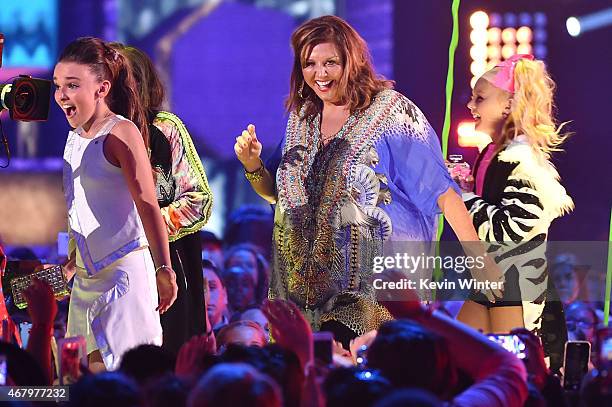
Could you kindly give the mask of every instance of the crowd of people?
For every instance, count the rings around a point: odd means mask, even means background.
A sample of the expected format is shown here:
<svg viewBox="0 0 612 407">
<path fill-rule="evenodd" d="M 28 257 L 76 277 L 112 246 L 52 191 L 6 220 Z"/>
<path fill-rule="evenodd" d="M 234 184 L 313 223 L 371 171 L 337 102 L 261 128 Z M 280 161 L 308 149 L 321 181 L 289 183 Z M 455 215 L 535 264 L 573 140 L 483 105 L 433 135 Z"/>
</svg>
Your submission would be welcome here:
<svg viewBox="0 0 612 407">
<path fill-rule="evenodd" d="M 547 265 L 544 249 L 550 223 L 574 207 L 549 159 L 566 138 L 552 116 L 554 85 L 543 62 L 519 54 L 493 67 L 477 81 L 468 106 L 479 130 L 490 135 L 492 142 L 482 150 L 470 177 L 458 179 L 446 167 L 435 132 L 417 106 L 393 88 L 394 83 L 375 74 L 366 43 L 350 25 L 338 17 L 326 16 L 304 22 L 291 36 L 294 57 L 287 108 L 288 128 L 272 157 L 265 164 L 254 124 L 250 124 L 236 139 L 235 152 L 253 189 L 274 207 L 274 215 L 244 207 L 231 218 L 222 241 L 202 229 L 210 217 L 213 199 L 203 168 L 186 128 L 177 116 L 163 110 L 164 88 L 149 57 L 135 48 L 90 37 L 77 39 L 64 49 L 54 70 L 55 98 L 71 127 L 65 147 L 64 190 L 68 211 L 70 246 L 63 268 L 72 288 L 68 300 L 57 301 L 48 283 L 34 278 L 24 293 L 28 313 L 15 313 L 11 304 L 0 306 L 7 384 L 16 386 L 70 384 L 70 406 L 218 406 L 516 406 L 607 405 L 612 391 L 607 373 L 612 367 L 601 354 L 594 356 L 581 387 L 564 388 L 560 382 L 564 338 L 589 341 L 599 350 L 595 332 L 600 316 L 589 304 L 579 301 L 567 258 Z M 414 241 L 431 248 L 442 212 L 466 251 L 485 262 L 471 270 L 475 279 L 504 285 L 472 292 L 455 318 L 407 287 L 399 300 L 382 295 L 372 286 L 374 257 L 389 253 L 397 242 Z M 512 354 L 482 333 L 509 334 L 522 344 L 524 352 Z M 81 363 L 70 367 L 61 339 L 79 337 Z M 25 350 L 18 326 L 29 323 Z M 398 278 L 393 269 L 381 273 L 391 280 Z"/>
<path fill-rule="evenodd" d="M 229 306 L 227 286 L 233 283 L 211 262 L 204 259 L 204 273 L 208 286 L 208 313 L 211 323 L 219 321 L 211 332 L 193 337 L 183 345 L 176 357 L 168 350 L 153 344 L 143 344 L 125 352 L 116 371 L 96 373 L 83 364 L 74 378 L 64 369 L 64 384 L 71 384 L 69 405 L 82 406 L 227 406 L 246 405 L 269 406 L 407 406 L 554 406 L 573 405 L 600 406 L 609 403 L 609 384 L 605 375 L 607 367 L 596 362 L 590 374 L 586 376 L 580 393 L 564 392 L 559 378 L 548 369 L 539 338 L 524 328 L 513 330 L 527 347 L 523 361 L 475 330 L 420 302 L 416 293 L 404 301 L 381 302 L 394 318 L 373 331 L 356 338 L 346 350 L 338 343 L 329 343 L 333 358 L 325 362 L 316 346 L 311 326 L 296 305 L 284 300 L 265 300 L 255 308 L 235 310 Z M 13 343 L 3 343 L 1 353 L 6 356 L 7 385 L 34 386 L 57 384 L 59 379 L 50 331 L 62 318 L 52 291 L 43 281 L 35 280 L 26 292 L 28 317 L 32 324 L 26 350 Z M 256 305 L 255 290 L 251 290 L 252 306 Z M 568 326 L 572 307 L 583 306 L 576 302 L 568 310 Z M 55 335 L 61 336 L 61 330 L 55 330 Z"/>
<path fill-rule="evenodd" d="M 591 360 L 580 392 L 564 391 L 560 372 L 550 370 L 539 337 L 522 328 L 511 331 L 526 345 L 526 357 L 522 360 L 492 342 L 484 335 L 454 320 L 445 312 L 422 306 L 416 296 L 403 302 L 391 301 L 382 304 L 396 319 L 352 341 L 348 349 L 332 342 L 333 363 L 326 363 L 315 354 L 312 329 L 299 310 L 290 302 L 265 299 L 270 271 L 265 250 L 257 246 L 258 238 L 238 243 L 232 233 L 228 234 L 229 246 L 209 232 L 202 232 L 202 268 L 206 309 L 211 333 L 194 336 L 183 344 L 177 356 L 170 351 L 154 344 L 141 345 L 126 352 L 118 369 L 111 373 L 95 373 L 83 365 L 78 377 L 70 378 L 72 404 L 93 406 L 113 404 L 129 406 L 203 405 L 208 406 L 259 405 L 361 406 L 441 405 L 474 406 L 566 406 L 576 405 L 599 406 L 609 402 L 609 384 L 603 373 L 609 370 L 599 359 L 596 333 L 603 314 L 588 297 L 579 298 L 581 283 L 574 269 L 579 268 L 575 256 L 563 255 L 554 258 L 551 274 L 558 286 L 567 321 L 568 339 L 591 342 Z M 66 336 L 67 300 L 57 302 L 44 282 L 36 280 L 27 292 L 28 312 L 7 309 L 15 325 L 30 323 L 27 347 L 21 350 L 15 336 L 2 346 L 7 359 L 7 384 L 22 385 L 58 384 L 60 371 L 56 357 L 56 343 Z M 32 252 L 17 248 L 4 259 L 32 259 Z M 262 224 L 273 220 L 260 213 L 250 221 Z M 48 333 L 50 326 L 53 332 L 53 341 Z"/>
</svg>

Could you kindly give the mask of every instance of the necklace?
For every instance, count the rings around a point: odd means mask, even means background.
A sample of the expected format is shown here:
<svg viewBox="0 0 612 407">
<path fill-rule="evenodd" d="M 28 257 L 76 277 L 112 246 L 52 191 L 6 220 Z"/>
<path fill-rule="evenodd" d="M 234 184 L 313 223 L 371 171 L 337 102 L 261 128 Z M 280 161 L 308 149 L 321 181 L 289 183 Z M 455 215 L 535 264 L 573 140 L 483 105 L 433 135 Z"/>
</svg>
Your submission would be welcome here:
<svg viewBox="0 0 612 407">
<path fill-rule="evenodd" d="M 341 131 L 340 129 L 339 131 L 334 134 L 327 136 L 323 133 L 321 131 L 320 135 L 321 141 L 323 144 L 326 144 L 337 136 Z"/>
<path fill-rule="evenodd" d="M 320 121 L 318 124 L 319 132 L 319 139 L 321 144 L 325 146 L 334 139 L 342 136 L 347 128 L 351 126 L 352 123 L 355 118 L 354 114 L 349 113 L 349 114 L 338 131 L 333 134 L 329 135 L 324 134 L 321 129 L 322 115 L 320 117 Z"/>
<path fill-rule="evenodd" d="M 342 126 L 338 129 L 338 131 L 332 134 L 328 135 L 324 134 L 322 129 L 323 119 L 323 114 L 321 114 L 318 125 L 319 129 L 319 138 L 321 142 L 325 145 L 335 138 L 342 134 L 348 123 L 350 122 L 353 115 L 349 112 L 346 118 L 343 118 L 342 122 Z"/>
</svg>

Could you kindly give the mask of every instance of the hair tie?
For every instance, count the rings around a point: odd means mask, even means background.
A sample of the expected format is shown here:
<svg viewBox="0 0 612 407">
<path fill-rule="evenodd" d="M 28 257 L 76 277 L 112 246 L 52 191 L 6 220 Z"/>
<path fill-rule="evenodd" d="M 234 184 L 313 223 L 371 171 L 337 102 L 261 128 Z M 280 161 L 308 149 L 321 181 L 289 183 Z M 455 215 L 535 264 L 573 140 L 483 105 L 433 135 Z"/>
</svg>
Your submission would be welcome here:
<svg viewBox="0 0 612 407">
<path fill-rule="evenodd" d="M 511 57 L 496 66 L 496 68 L 501 68 L 495 75 L 491 83 L 495 86 L 503 90 L 505 90 L 511 93 L 515 92 L 514 76 L 514 72 L 516 64 L 520 59 L 534 60 L 534 56 L 529 54 L 516 54 Z"/>
<path fill-rule="evenodd" d="M 109 46 L 105 43 L 104 44 L 105 51 L 104 52 L 105 56 L 115 62 L 118 60 L 119 56 L 119 54 L 117 50 Z"/>
</svg>

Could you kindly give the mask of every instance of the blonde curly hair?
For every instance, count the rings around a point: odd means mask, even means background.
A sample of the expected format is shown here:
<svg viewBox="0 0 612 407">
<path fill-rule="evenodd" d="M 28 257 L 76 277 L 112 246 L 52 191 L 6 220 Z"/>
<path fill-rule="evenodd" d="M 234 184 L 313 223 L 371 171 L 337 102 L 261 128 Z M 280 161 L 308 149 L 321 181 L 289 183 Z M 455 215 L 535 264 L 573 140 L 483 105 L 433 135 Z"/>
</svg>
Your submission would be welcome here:
<svg viewBox="0 0 612 407">
<path fill-rule="evenodd" d="M 562 132 L 562 129 L 568 122 L 557 125 L 554 118 L 554 103 L 553 98 L 556 86 L 549 74 L 543 61 L 522 59 L 516 62 L 514 70 L 514 84 L 515 92 L 512 96 L 513 101 L 510 114 L 505 123 L 502 132 L 504 142 L 517 136 L 523 134 L 527 137 L 531 145 L 548 160 L 553 151 L 562 151 L 560 146 L 570 134 Z"/>
</svg>

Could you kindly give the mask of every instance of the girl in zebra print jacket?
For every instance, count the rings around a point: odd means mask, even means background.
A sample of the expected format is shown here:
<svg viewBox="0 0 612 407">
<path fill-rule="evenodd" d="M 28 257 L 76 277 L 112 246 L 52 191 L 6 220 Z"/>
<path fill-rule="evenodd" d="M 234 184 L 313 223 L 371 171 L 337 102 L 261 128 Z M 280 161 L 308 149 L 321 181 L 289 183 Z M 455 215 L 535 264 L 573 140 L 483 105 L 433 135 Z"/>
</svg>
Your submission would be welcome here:
<svg viewBox="0 0 612 407">
<path fill-rule="evenodd" d="M 476 83 L 468 106 L 476 122 L 476 130 L 490 135 L 492 141 L 480 154 L 473 168 L 473 192 L 464 190 L 463 197 L 480 239 L 492 244 L 489 249 L 505 274 L 504 295 L 494 303 L 490 302 L 480 293 L 475 293 L 464 304 L 458 316 L 459 320 L 485 332 L 506 333 L 517 327 L 523 327 L 540 334 L 547 287 L 545 249 L 548 230 L 552 220 L 573 209 L 573 202 L 559 182 L 559 175 L 549 160 L 551 151 L 558 151 L 566 136 L 561 133 L 552 116 L 554 83 L 547 72 L 544 63 L 536 60 L 530 55 L 516 55 L 484 74 Z"/>
</svg>

